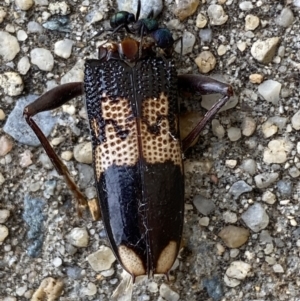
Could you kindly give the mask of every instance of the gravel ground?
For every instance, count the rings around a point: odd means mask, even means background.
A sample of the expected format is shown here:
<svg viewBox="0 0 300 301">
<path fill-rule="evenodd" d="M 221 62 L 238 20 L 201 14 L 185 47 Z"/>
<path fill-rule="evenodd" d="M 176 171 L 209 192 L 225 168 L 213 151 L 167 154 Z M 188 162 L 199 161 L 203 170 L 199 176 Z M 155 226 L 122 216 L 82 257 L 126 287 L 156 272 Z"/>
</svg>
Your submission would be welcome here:
<svg viewBox="0 0 300 301">
<path fill-rule="evenodd" d="M 299 213 L 300 187 L 300 142 L 299 73 L 300 69 L 299 0 L 273 1 L 269 0 L 251 1 L 220 0 L 216 1 L 172 1 L 143 1 L 142 8 L 148 12 L 153 9 L 161 23 L 172 31 L 174 38 L 183 37 L 182 59 L 178 45 L 174 54 L 179 73 L 203 73 L 231 84 L 236 94 L 225 110 L 221 112 L 203 132 L 197 144 L 185 153 L 186 197 L 183 248 L 171 272 L 169 282 L 162 277 L 138 280 L 134 287 L 125 283 L 128 279 L 111 253 L 102 222 L 93 222 L 89 216 L 79 218 L 74 207 L 72 197 L 64 182 L 57 174 L 46 155 L 24 123 L 21 113 L 24 105 L 51 88 L 70 81 L 82 81 L 85 57 L 96 57 L 97 40 L 88 41 L 102 26 L 109 27 L 108 18 L 122 7 L 113 1 L 104 0 L 100 1 L 5 0 L 0 3 L 0 260 L 0 300 L 141 300 L 300 300 L 300 240 Z M 57 152 L 64 160 L 77 182 L 88 197 L 95 196 L 90 155 L 89 131 L 83 101 L 79 98 L 58 109 L 41 116 L 41 126 Z M 182 99 L 182 111 L 204 111 L 217 96 L 200 98 Z M 135 13 L 136 1 L 132 4 L 118 4 Z"/>
</svg>

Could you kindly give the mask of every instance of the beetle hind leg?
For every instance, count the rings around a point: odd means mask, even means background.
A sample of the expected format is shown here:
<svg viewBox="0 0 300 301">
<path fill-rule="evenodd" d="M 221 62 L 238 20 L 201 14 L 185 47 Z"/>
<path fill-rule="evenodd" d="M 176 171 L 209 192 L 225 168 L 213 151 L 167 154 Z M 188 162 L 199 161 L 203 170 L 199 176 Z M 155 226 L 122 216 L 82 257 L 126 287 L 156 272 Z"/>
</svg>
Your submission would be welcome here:
<svg viewBox="0 0 300 301">
<path fill-rule="evenodd" d="M 82 215 L 82 211 L 88 206 L 93 217 L 95 219 L 99 218 L 100 212 L 99 208 L 95 208 L 94 201 L 88 202 L 86 198 L 75 183 L 72 178 L 66 166 L 56 153 L 43 133 L 35 122 L 32 117 L 38 113 L 41 112 L 57 108 L 73 98 L 79 96 L 83 93 L 82 83 L 78 82 L 76 83 L 70 83 L 54 88 L 41 96 L 32 103 L 25 107 L 23 114 L 27 123 L 35 133 L 53 164 L 59 175 L 62 175 L 77 201 L 77 211 L 80 217 Z"/>
</svg>

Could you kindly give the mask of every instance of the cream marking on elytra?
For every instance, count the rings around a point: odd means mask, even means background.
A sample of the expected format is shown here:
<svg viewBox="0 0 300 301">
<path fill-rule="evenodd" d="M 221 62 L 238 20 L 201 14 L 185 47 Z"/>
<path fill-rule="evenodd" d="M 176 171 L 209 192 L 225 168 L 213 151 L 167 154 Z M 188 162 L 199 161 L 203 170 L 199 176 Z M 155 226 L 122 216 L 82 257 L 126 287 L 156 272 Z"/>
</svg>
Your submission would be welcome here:
<svg viewBox="0 0 300 301">
<path fill-rule="evenodd" d="M 127 99 L 120 98 L 115 101 L 107 98 L 101 102 L 102 116 L 105 122 L 106 122 L 105 131 L 102 135 L 106 137 L 106 141 L 103 142 L 94 147 L 93 153 L 97 178 L 99 180 L 101 173 L 109 167 L 114 164 L 118 166 L 125 166 L 123 165 L 131 166 L 136 164 L 138 160 L 138 150 L 137 135 L 136 122 L 133 116 L 131 106 Z M 91 122 L 91 127 L 96 137 L 99 137 L 99 126 L 93 119 Z M 121 131 L 128 131 L 128 134 L 122 136 Z M 117 126 L 118 132 L 116 129 Z"/>
<path fill-rule="evenodd" d="M 150 98 L 142 102 L 142 119 L 141 123 L 142 143 L 142 148 L 143 156 L 148 163 L 163 163 L 169 160 L 173 162 L 176 165 L 182 166 L 182 159 L 180 141 L 171 135 L 170 131 L 170 127 L 168 119 L 169 108 L 168 105 L 168 97 L 163 93 L 161 93 L 160 97 L 156 99 Z M 157 127 L 157 133 L 149 132 L 149 125 Z M 178 127 L 177 116 L 175 117 L 176 123 L 176 131 L 178 131 Z"/>
<path fill-rule="evenodd" d="M 103 172 L 112 165 L 123 166 L 132 166 L 137 164 L 139 158 L 142 156 L 146 162 L 151 164 L 160 163 L 171 161 L 182 168 L 182 157 L 181 153 L 180 140 L 175 137 L 171 134 L 168 117 L 169 109 L 167 96 L 163 93 L 157 98 L 151 98 L 143 100 L 142 105 L 142 117 L 137 119 L 133 117 L 132 109 L 129 101 L 124 98 L 120 98 L 112 100 L 103 92 L 101 104 L 102 117 L 106 123 L 104 130 L 102 134 L 96 119 L 92 119 L 90 123 L 93 134 L 97 138 L 101 135 L 106 137 L 106 141 L 100 143 L 94 147 L 93 152 L 96 174 L 98 180 Z M 137 122 L 140 122 L 141 134 L 141 149 L 139 153 Z M 175 131 L 178 132 L 178 125 L 177 116 L 175 116 Z M 127 130 L 127 134 L 123 136 L 119 133 Z M 149 128 L 156 129 L 153 133 Z"/>
<path fill-rule="evenodd" d="M 160 274 L 164 274 L 168 273 L 172 266 L 176 258 L 177 254 L 177 243 L 174 241 L 170 241 L 168 245 L 163 249 L 158 259 L 155 271 L 155 273 Z"/>
<path fill-rule="evenodd" d="M 136 276 L 145 275 L 146 271 L 144 267 L 143 262 L 139 256 L 131 249 L 127 247 L 124 245 L 120 245 L 118 248 L 118 252 L 121 261 L 126 270 L 132 275 Z"/>
</svg>

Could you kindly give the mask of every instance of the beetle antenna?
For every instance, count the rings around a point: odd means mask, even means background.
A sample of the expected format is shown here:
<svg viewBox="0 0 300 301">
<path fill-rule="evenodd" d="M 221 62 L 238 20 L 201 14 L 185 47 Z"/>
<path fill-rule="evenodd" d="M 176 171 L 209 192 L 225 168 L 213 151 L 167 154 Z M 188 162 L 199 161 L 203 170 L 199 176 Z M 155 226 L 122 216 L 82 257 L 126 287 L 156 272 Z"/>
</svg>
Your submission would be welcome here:
<svg viewBox="0 0 300 301">
<path fill-rule="evenodd" d="M 135 21 L 139 21 L 138 20 L 140 16 L 141 8 L 141 0 L 138 0 L 137 10 L 136 15 Z"/>
</svg>

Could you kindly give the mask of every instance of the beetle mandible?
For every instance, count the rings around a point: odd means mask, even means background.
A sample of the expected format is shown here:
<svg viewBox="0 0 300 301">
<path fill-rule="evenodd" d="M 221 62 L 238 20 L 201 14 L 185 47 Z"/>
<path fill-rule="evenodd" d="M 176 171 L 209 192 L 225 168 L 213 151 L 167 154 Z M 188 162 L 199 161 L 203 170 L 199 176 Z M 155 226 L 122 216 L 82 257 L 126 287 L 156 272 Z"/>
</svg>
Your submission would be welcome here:
<svg viewBox="0 0 300 301">
<path fill-rule="evenodd" d="M 71 99 L 84 93 L 92 140 L 95 180 L 102 217 L 111 246 L 116 257 L 124 269 L 132 275 L 133 280 L 139 275 L 168 274 L 178 254 L 182 235 L 184 207 L 184 180 L 182 154 L 192 143 L 204 127 L 233 94 L 232 86 L 200 75 L 177 75 L 174 61 L 170 55 L 174 42 L 171 33 L 165 28 L 157 28 L 141 31 L 141 26 L 138 22 L 139 8 L 136 16 L 114 25 L 119 28 L 123 28 L 140 36 L 142 43 L 133 38 L 127 37 L 119 43 L 109 43 L 99 47 L 99 59 L 86 59 L 84 83 L 78 82 L 65 84 L 50 90 L 24 109 L 24 115 L 27 122 L 36 134 L 59 174 L 64 176 L 77 201 L 78 209 L 86 207 L 89 203 L 73 181 L 66 167 L 51 146 L 32 118 L 37 113 L 59 107 Z M 219 93 L 223 95 L 185 139 L 181 143 L 178 117 L 179 112 L 178 97 L 179 90 L 202 94 Z M 95 220 L 99 214 L 98 204 L 89 207 Z M 143 40 L 143 33 L 154 38 L 154 43 Z M 162 48 L 164 55 L 156 47 Z"/>
</svg>

